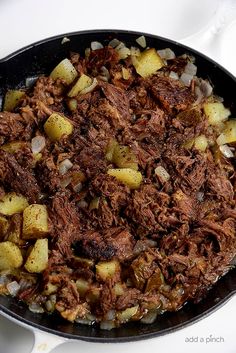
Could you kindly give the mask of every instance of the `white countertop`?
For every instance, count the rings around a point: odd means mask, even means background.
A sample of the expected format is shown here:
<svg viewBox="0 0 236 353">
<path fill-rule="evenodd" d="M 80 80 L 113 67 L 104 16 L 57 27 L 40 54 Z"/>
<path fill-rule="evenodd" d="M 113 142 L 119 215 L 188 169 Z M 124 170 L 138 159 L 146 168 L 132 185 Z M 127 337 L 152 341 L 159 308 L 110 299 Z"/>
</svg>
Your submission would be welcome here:
<svg viewBox="0 0 236 353">
<path fill-rule="evenodd" d="M 220 1 L 231 1 L 229 0 L 200 0 L 196 1 L 186 0 L 167 0 L 163 1 L 157 0 L 147 0 L 143 2 L 136 0 L 93 0 L 87 1 L 69 0 L 0 0 L 0 58 L 24 46 L 36 41 L 53 35 L 85 29 L 111 28 L 137 30 L 156 34 L 177 40 L 181 40 L 212 25 Z M 54 349 L 52 353 L 60 353 L 65 352 L 69 353 L 86 351 L 86 353 L 110 353 L 131 352 L 141 353 L 144 349 L 148 351 L 184 353 L 199 353 L 199 350 L 203 353 L 236 353 L 236 331 L 235 327 L 236 305 L 236 296 L 225 305 L 213 314 L 197 323 L 177 332 L 163 337 L 135 343 L 117 344 L 94 344 L 83 342 L 74 342 L 66 343 Z M 184 40 L 189 45 L 201 50 L 219 62 L 229 70 L 236 75 L 236 50 L 235 46 L 236 32 L 236 20 L 229 26 L 223 26 L 224 31 L 218 35 L 216 40 L 211 42 L 211 36 L 193 37 Z M 32 332 L 22 328 L 0 316 L 0 353 L 30 353 L 34 340 Z M 236 18 L 232 12 L 232 20 Z"/>
</svg>

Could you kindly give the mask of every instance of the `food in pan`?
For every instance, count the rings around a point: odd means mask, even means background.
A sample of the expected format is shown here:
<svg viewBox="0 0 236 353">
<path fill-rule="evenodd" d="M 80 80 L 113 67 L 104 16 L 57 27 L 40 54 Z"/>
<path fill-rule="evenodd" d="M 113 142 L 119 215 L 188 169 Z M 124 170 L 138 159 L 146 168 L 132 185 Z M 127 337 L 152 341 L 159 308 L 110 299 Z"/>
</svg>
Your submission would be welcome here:
<svg viewBox="0 0 236 353">
<path fill-rule="evenodd" d="M 235 163 L 236 121 L 221 97 L 215 96 L 211 83 L 197 76 L 197 63 L 187 53 L 177 57 L 171 49 L 149 48 L 144 37 L 139 37 L 134 47 L 128 48 L 116 38 L 105 45 L 94 41 L 83 55 L 75 53 L 59 62 L 49 75 L 42 75 L 33 83 L 28 77 L 26 87 L 7 91 L 0 116 L 0 294 L 13 296 L 26 303 L 32 312 L 57 315 L 76 324 L 100 325 L 101 329 L 111 329 L 130 321 L 153 322 L 164 312 L 179 310 L 187 301 L 200 301 L 214 283 L 232 267 L 236 256 Z"/>
</svg>

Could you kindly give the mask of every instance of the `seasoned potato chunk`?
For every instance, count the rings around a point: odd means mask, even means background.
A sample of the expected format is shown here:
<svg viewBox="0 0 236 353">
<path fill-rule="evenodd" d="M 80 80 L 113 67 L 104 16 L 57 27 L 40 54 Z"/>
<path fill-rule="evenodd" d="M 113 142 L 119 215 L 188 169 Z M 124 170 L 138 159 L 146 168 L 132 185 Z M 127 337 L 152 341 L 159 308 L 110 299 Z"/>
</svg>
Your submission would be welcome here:
<svg viewBox="0 0 236 353">
<path fill-rule="evenodd" d="M 23 261 L 23 258 L 20 250 L 18 246 L 10 241 L 8 241 L 0 243 L 0 270 L 4 270 L 14 268 L 18 268 L 22 265 Z"/>
<path fill-rule="evenodd" d="M 108 279 L 108 278 L 112 278 L 116 273 L 120 271 L 120 266 L 118 261 L 116 260 L 112 260 L 114 261 L 103 261 L 99 262 L 96 266 L 96 275 L 101 279 L 104 281 Z"/>
<path fill-rule="evenodd" d="M 73 126 L 69 120 L 61 115 L 57 114 L 58 113 L 54 113 L 49 116 L 49 117 L 44 125 L 44 128 L 45 132 L 49 138 L 49 139 L 53 141 L 57 141 L 61 139 L 63 135 L 67 135 L 67 136 L 71 134 L 73 130 Z"/>
<path fill-rule="evenodd" d="M 108 169 L 108 174 L 115 177 L 117 179 L 125 184 L 131 189 L 138 189 L 142 181 L 142 175 L 141 173 L 130 168 L 124 168 L 122 169 Z"/>
<path fill-rule="evenodd" d="M 77 81 L 70 91 L 69 90 L 68 96 L 70 97 L 74 97 L 78 95 L 82 90 L 88 87 L 92 84 L 92 79 L 88 76 L 84 74 L 82 74 L 80 78 Z"/>
<path fill-rule="evenodd" d="M 115 147 L 113 154 L 113 163 L 117 165 L 117 167 L 122 168 L 130 168 L 137 171 L 138 169 L 138 165 L 136 157 L 132 151 L 131 150 L 129 146 L 119 146 L 119 145 Z"/>
<path fill-rule="evenodd" d="M 32 249 L 26 261 L 25 266 L 24 266 L 27 271 L 33 273 L 39 273 L 45 270 L 47 266 L 48 260 L 48 239 L 38 239 Z"/>
<path fill-rule="evenodd" d="M 236 119 L 234 120 L 229 120 L 229 121 L 225 123 L 225 127 L 223 131 L 216 140 L 218 145 L 221 145 L 229 143 L 236 142 Z"/>
<path fill-rule="evenodd" d="M 118 313 L 117 316 L 118 320 L 123 323 L 127 322 L 138 312 L 139 306 L 137 305 L 138 306 L 131 307 L 124 310 Z"/>
<path fill-rule="evenodd" d="M 163 60 L 161 58 L 157 52 L 154 48 L 152 48 L 144 51 L 137 57 L 135 57 L 133 64 L 135 68 L 137 73 L 144 78 L 149 76 L 153 74 L 157 71 L 164 66 Z"/>
<path fill-rule="evenodd" d="M 117 141 L 115 140 L 117 139 L 111 139 L 108 143 L 106 148 L 105 155 L 106 159 L 110 162 L 113 162 L 113 158 L 114 152 L 116 147 L 119 147 L 119 145 Z"/>
<path fill-rule="evenodd" d="M 55 80 L 58 78 L 63 79 L 68 85 L 72 83 L 74 81 L 78 74 L 75 68 L 70 61 L 67 58 L 63 60 L 54 68 L 55 69 L 51 72 L 50 77 Z"/>
<path fill-rule="evenodd" d="M 224 121 L 229 117 L 231 113 L 229 109 L 225 108 L 223 104 L 220 102 L 208 102 L 210 103 L 205 103 L 203 107 L 205 113 L 208 119 L 210 125 L 217 125 Z"/>
<path fill-rule="evenodd" d="M 88 282 L 89 281 L 87 281 L 83 279 L 78 279 L 76 282 L 76 286 L 78 291 L 80 295 L 80 296 L 84 296 L 88 290 L 90 286 Z"/>
<path fill-rule="evenodd" d="M 6 92 L 3 108 L 4 111 L 8 111 L 10 112 L 14 110 L 19 103 L 20 99 L 24 97 L 25 93 L 25 92 L 18 90 L 10 90 Z"/>
<path fill-rule="evenodd" d="M 206 149 L 208 145 L 208 141 L 206 137 L 203 135 L 199 135 L 201 136 L 196 137 L 194 143 L 195 148 L 199 150 L 200 151 L 204 152 Z"/>
<path fill-rule="evenodd" d="M 12 215 L 16 213 L 20 213 L 24 211 L 24 209 L 28 206 L 28 202 L 26 198 L 22 196 L 12 192 L 5 195 L 0 201 L 0 213 L 4 215 Z"/>
<path fill-rule="evenodd" d="M 45 205 L 36 204 L 32 204 L 26 208 L 25 209 L 23 213 L 23 238 L 26 239 L 30 239 L 39 238 L 46 235 L 48 232 L 48 216 L 47 209 Z"/>
<path fill-rule="evenodd" d="M 10 142 L 1 146 L 1 149 L 9 153 L 13 154 L 15 153 L 24 147 L 27 144 L 23 141 L 14 141 Z"/>
</svg>

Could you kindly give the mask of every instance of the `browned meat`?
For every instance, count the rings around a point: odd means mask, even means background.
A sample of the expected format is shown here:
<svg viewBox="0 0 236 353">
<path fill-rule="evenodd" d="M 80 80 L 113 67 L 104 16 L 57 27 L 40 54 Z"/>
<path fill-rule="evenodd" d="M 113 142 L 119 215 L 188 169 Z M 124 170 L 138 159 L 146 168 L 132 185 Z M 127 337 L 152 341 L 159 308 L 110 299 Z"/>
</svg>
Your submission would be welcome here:
<svg viewBox="0 0 236 353">
<path fill-rule="evenodd" d="M 22 115 L 18 113 L 4 112 L 0 112 L 0 143 L 1 145 L 9 141 L 13 141 L 18 139 L 23 140 L 29 140 L 34 126 L 34 121 L 31 117 Z"/>
<path fill-rule="evenodd" d="M 116 64 L 119 60 L 119 57 L 117 51 L 111 47 L 104 47 L 106 48 L 99 49 L 91 52 L 87 61 L 86 65 L 88 70 L 92 70 L 93 71 L 98 70 L 103 66 L 107 66 L 111 67 Z"/>
</svg>

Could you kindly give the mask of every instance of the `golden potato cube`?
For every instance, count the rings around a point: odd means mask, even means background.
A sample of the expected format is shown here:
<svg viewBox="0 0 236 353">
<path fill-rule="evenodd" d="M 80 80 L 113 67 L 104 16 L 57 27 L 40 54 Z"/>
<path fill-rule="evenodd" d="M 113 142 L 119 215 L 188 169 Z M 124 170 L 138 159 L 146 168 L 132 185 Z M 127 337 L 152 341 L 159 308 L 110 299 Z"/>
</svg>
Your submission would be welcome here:
<svg viewBox="0 0 236 353">
<path fill-rule="evenodd" d="M 117 260 L 114 260 L 110 261 L 100 261 L 96 266 L 96 274 L 98 277 L 104 281 L 105 281 L 109 278 L 112 278 L 116 273 L 120 271 L 120 266 L 118 261 Z"/>
<path fill-rule="evenodd" d="M 16 153 L 18 151 L 23 148 L 26 144 L 25 142 L 21 141 L 13 141 L 3 145 L 0 149 L 12 154 Z"/>
<path fill-rule="evenodd" d="M 119 147 L 119 145 L 117 141 L 115 140 L 117 139 L 112 139 L 108 142 L 105 152 L 105 158 L 110 162 L 114 161 L 113 160 L 113 158 L 114 152 L 116 147 Z"/>
<path fill-rule="evenodd" d="M 88 282 L 89 281 L 87 281 L 83 279 L 78 279 L 76 282 L 76 286 L 78 291 L 81 296 L 84 296 L 88 290 L 90 286 Z"/>
<path fill-rule="evenodd" d="M 61 115 L 57 114 L 58 113 L 54 113 L 49 116 L 49 117 L 44 125 L 44 128 L 45 132 L 49 138 L 49 139 L 53 141 L 57 141 L 61 139 L 63 135 L 67 136 L 71 134 L 73 130 L 73 126 L 69 120 Z"/>
<path fill-rule="evenodd" d="M 48 216 L 47 209 L 45 205 L 37 204 L 33 204 L 25 208 L 25 209 L 23 213 L 23 239 L 30 239 L 39 238 L 46 235 L 48 232 Z"/>
<path fill-rule="evenodd" d="M 76 96 L 82 91 L 86 88 L 90 86 L 92 83 L 92 79 L 88 76 L 84 74 L 82 74 L 80 78 L 77 81 L 70 91 L 69 90 L 68 96 L 70 97 L 74 97 Z"/>
<path fill-rule="evenodd" d="M 48 295 L 50 295 L 57 292 L 58 286 L 49 282 L 48 282 L 45 287 L 44 292 L 43 290 L 43 294 Z"/>
<path fill-rule="evenodd" d="M 22 265 L 23 261 L 23 258 L 20 250 L 18 246 L 10 241 L 8 241 L 0 243 L 0 270 L 5 270 L 13 268 L 18 268 Z"/>
<path fill-rule="evenodd" d="M 130 147 L 126 146 L 121 146 L 117 145 L 114 149 L 113 156 L 112 160 L 114 164 L 116 164 L 117 167 L 122 168 L 130 168 L 137 171 L 138 169 L 138 165 L 137 160 L 135 154 L 131 151 Z"/>
<path fill-rule="evenodd" d="M 16 213 L 20 213 L 24 211 L 24 209 L 28 206 L 28 202 L 26 198 L 22 196 L 12 192 L 5 195 L 0 201 L 0 214 L 7 215 L 12 215 Z"/>
<path fill-rule="evenodd" d="M 115 177 L 118 180 L 122 182 L 127 185 L 130 189 L 138 189 L 142 181 L 142 175 L 141 173 L 130 168 L 124 168 L 122 169 L 108 169 L 108 174 Z"/>
<path fill-rule="evenodd" d="M 204 152 L 206 149 L 208 145 L 208 141 L 206 137 L 203 135 L 199 135 L 201 136 L 196 137 L 194 143 L 195 148 L 199 150 L 200 151 Z"/>
<path fill-rule="evenodd" d="M 141 53 L 138 57 L 136 57 L 134 62 L 133 63 L 137 73 L 141 76 L 145 78 L 155 73 L 164 66 L 164 62 L 163 61 L 157 52 L 154 48 L 150 48 L 152 49 L 147 49 Z"/>
<path fill-rule="evenodd" d="M 203 107 L 204 112 L 208 119 L 210 125 L 217 125 L 222 122 L 226 120 L 230 115 L 231 114 L 230 110 L 224 107 L 224 105 L 220 102 L 208 102 L 210 103 L 205 103 Z"/>
<path fill-rule="evenodd" d="M 50 76 L 50 77 L 55 80 L 59 78 L 64 80 L 68 85 L 72 83 L 78 75 L 78 74 L 75 68 L 72 64 L 69 59 L 65 58 L 67 59 L 62 60 L 54 69 L 51 73 Z"/>
<path fill-rule="evenodd" d="M 223 131 L 216 140 L 218 145 L 221 145 L 229 143 L 236 142 L 236 119 L 234 120 L 230 120 L 225 123 L 225 127 Z"/>
<path fill-rule="evenodd" d="M 33 273 L 39 273 L 45 270 L 47 266 L 48 262 L 48 239 L 38 239 L 32 249 L 28 257 L 24 266 L 27 271 Z"/>
<path fill-rule="evenodd" d="M 114 291 L 116 296 L 120 296 L 124 294 L 124 285 L 121 284 L 123 283 L 119 283 L 119 282 L 115 284 L 114 287 Z"/>
<path fill-rule="evenodd" d="M 18 90 L 10 90 L 6 93 L 3 107 L 3 111 L 8 111 L 10 112 L 14 110 L 19 103 L 20 100 L 24 97 L 25 93 L 25 92 Z"/>
</svg>

